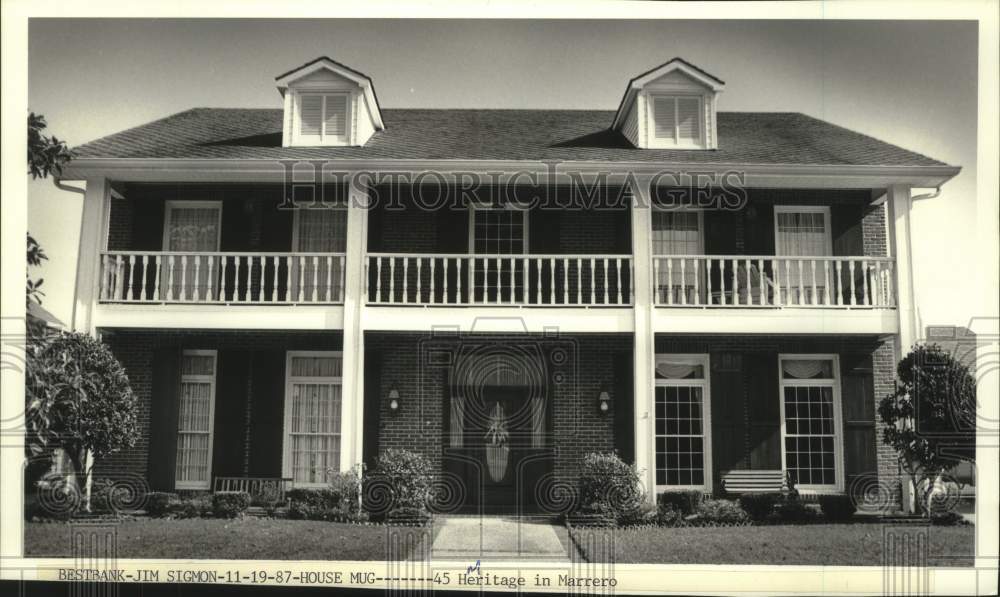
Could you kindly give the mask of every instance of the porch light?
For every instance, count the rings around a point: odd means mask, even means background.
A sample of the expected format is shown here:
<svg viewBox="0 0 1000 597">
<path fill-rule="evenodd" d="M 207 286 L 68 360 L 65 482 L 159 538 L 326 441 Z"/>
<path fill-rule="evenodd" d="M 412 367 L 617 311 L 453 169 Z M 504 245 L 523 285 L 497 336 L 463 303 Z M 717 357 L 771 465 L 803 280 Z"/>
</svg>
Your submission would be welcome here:
<svg viewBox="0 0 1000 597">
<path fill-rule="evenodd" d="M 389 408 L 391 413 L 394 414 L 398 412 L 400 406 L 399 401 L 400 396 L 398 390 L 391 388 L 388 395 L 389 401 Z"/>
<path fill-rule="evenodd" d="M 609 413 L 610 409 L 610 401 L 611 399 L 609 394 L 606 390 L 602 390 L 599 395 L 598 402 L 598 409 L 599 413 L 603 415 Z"/>
</svg>

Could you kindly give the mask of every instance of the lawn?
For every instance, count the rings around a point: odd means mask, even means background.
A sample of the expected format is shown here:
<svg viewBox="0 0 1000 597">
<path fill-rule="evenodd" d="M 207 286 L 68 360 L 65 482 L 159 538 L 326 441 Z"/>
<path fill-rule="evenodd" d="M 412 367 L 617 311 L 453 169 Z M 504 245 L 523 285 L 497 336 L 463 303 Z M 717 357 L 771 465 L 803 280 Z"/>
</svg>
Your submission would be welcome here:
<svg viewBox="0 0 1000 597">
<path fill-rule="evenodd" d="M 162 519 L 138 519 L 122 521 L 117 527 L 117 556 L 121 558 L 243 559 L 310 560 L 386 560 L 386 539 L 389 532 L 419 530 L 370 525 L 356 525 L 319 521 L 284 520 L 260 518 L 246 518 L 237 520 L 207 519 L 166 520 Z M 25 523 L 25 557 L 67 557 L 72 555 L 69 548 L 71 525 L 63 523 Z M 410 554 L 406 553 L 392 559 L 408 559 Z M 396 541 L 397 545 L 406 545 L 407 541 Z"/>
<path fill-rule="evenodd" d="M 914 526 L 883 525 L 876 523 L 846 524 L 778 525 L 772 526 L 624 529 L 614 530 L 615 562 L 622 563 L 788 565 L 856 565 L 861 566 L 882 565 L 883 528 L 889 528 L 894 532 L 919 532 L 928 527 Z M 972 566 L 974 550 L 974 526 L 935 526 L 929 528 L 929 549 L 927 560 L 930 566 Z M 589 561 L 609 559 L 589 548 L 584 555 Z M 580 536 L 577 544 L 587 544 Z"/>
</svg>

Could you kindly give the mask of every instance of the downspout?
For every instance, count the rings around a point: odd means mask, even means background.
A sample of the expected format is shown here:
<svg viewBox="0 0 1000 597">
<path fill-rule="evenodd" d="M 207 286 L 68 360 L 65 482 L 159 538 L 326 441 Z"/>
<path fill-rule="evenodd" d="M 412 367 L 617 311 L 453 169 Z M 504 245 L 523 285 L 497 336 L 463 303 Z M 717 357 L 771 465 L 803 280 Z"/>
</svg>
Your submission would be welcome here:
<svg viewBox="0 0 1000 597">
<path fill-rule="evenodd" d="M 81 214 L 80 232 L 78 242 L 78 247 L 76 273 L 76 279 L 74 280 L 71 313 L 70 328 L 75 331 L 76 325 L 77 296 L 78 290 L 80 267 L 81 266 L 79 257 L 81 253 L 82 249 L 84 219 Z M 53 178 L 53 182 L 57 189 L 69 192 L 78 193 L 85 198 L 86 194 L 85 189 L 65 184 L 58 178 Z"/>
</svg>

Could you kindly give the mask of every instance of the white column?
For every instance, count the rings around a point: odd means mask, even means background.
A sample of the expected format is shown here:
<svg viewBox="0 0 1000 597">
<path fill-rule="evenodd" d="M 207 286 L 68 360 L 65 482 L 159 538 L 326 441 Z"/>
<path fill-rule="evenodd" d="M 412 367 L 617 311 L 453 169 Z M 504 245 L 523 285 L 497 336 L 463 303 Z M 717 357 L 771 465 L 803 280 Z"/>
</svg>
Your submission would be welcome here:
<svg viewBox="0 0 1000 597">
<path fill-rule="evenodd" d="M 362 462 L 364 399 L 364 331 L 361 326 L 362 312 L 365 307 L 364 284 L 364 264 L 367 247 L 368 203 L 367 191 L 363 189 L 354 189 L 352 184 L 349 195 L 345 273 L 343 338 L 343 378 L 342 383 L 343 427 L 341 458 L 341 470 L 346 471 Z"/>
<path fill-rule="evenodd" d="M 898 358 L 906 354 L 919 337 L 920 332 L 917 328 L 917 315 L 914 289 L 911 232 L 911 188 L 905 185 L 892 185 L 888 188 L 886 205 L 889 211 L 889 230 L 890 248 L 895 261 L 897 304 L 897 311 L 899 319 L 899 332 L 896 350 Z"/>
<path fill-rule="evenodd" d="M 655 355 L 654 336 L 652 325 L 653 311 L 652 270 L 652 242 L 651 237 L 652 225 L 651 206 L 648 179 L 640 179 L 632 191 L 632 207 L 631 211 L 633 266 L 633 308 L 635 325 L 634 338 L 634 433 L 636 465 L 649 499 L 655 501 L 655 463 L 653 455 L 654 415 L 653 409 L 654 391 L 654 379 L 653 375 Z"/>
<path fill-rule="evenodd" d="M 107 229 L 110 206 L 110 182 L 103 178 L 87 179 L 81 218 L 81 229 L 78 248 L 76 282 L 71 324 L 74 331 L 93 334 L 93 311 L 98 295 L 98 284 L 100 273 L 100 252 L 107 247 L 108 234 Z"/>
</svg>

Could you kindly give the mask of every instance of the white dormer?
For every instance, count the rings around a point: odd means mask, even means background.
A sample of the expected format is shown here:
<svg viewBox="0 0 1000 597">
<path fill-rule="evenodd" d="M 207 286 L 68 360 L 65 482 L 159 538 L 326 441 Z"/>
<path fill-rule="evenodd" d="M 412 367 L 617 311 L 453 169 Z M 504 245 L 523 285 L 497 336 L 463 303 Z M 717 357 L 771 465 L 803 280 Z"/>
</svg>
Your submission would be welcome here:
<svg viewBox="0 0 1000 597">
<path fill-rule="evenodd" d="M 284 99 L 284 109 L 282 146 L 363 146 L 375 132 L 385 129 L 371 78 L 327 57 L 321 57 L 275 78 L 277 86 Z"/>
<path fill-rule="evenodd" d="M 718 145 L 716 125 L 716 102 L 718 94 L 724 89 L 724 82 L 679 58 L 675 58 L 631 80 L 616 114 L 612 128 L 621 132 L 636 148 L 653 149 L 715 149 Z"/>
</svg>

